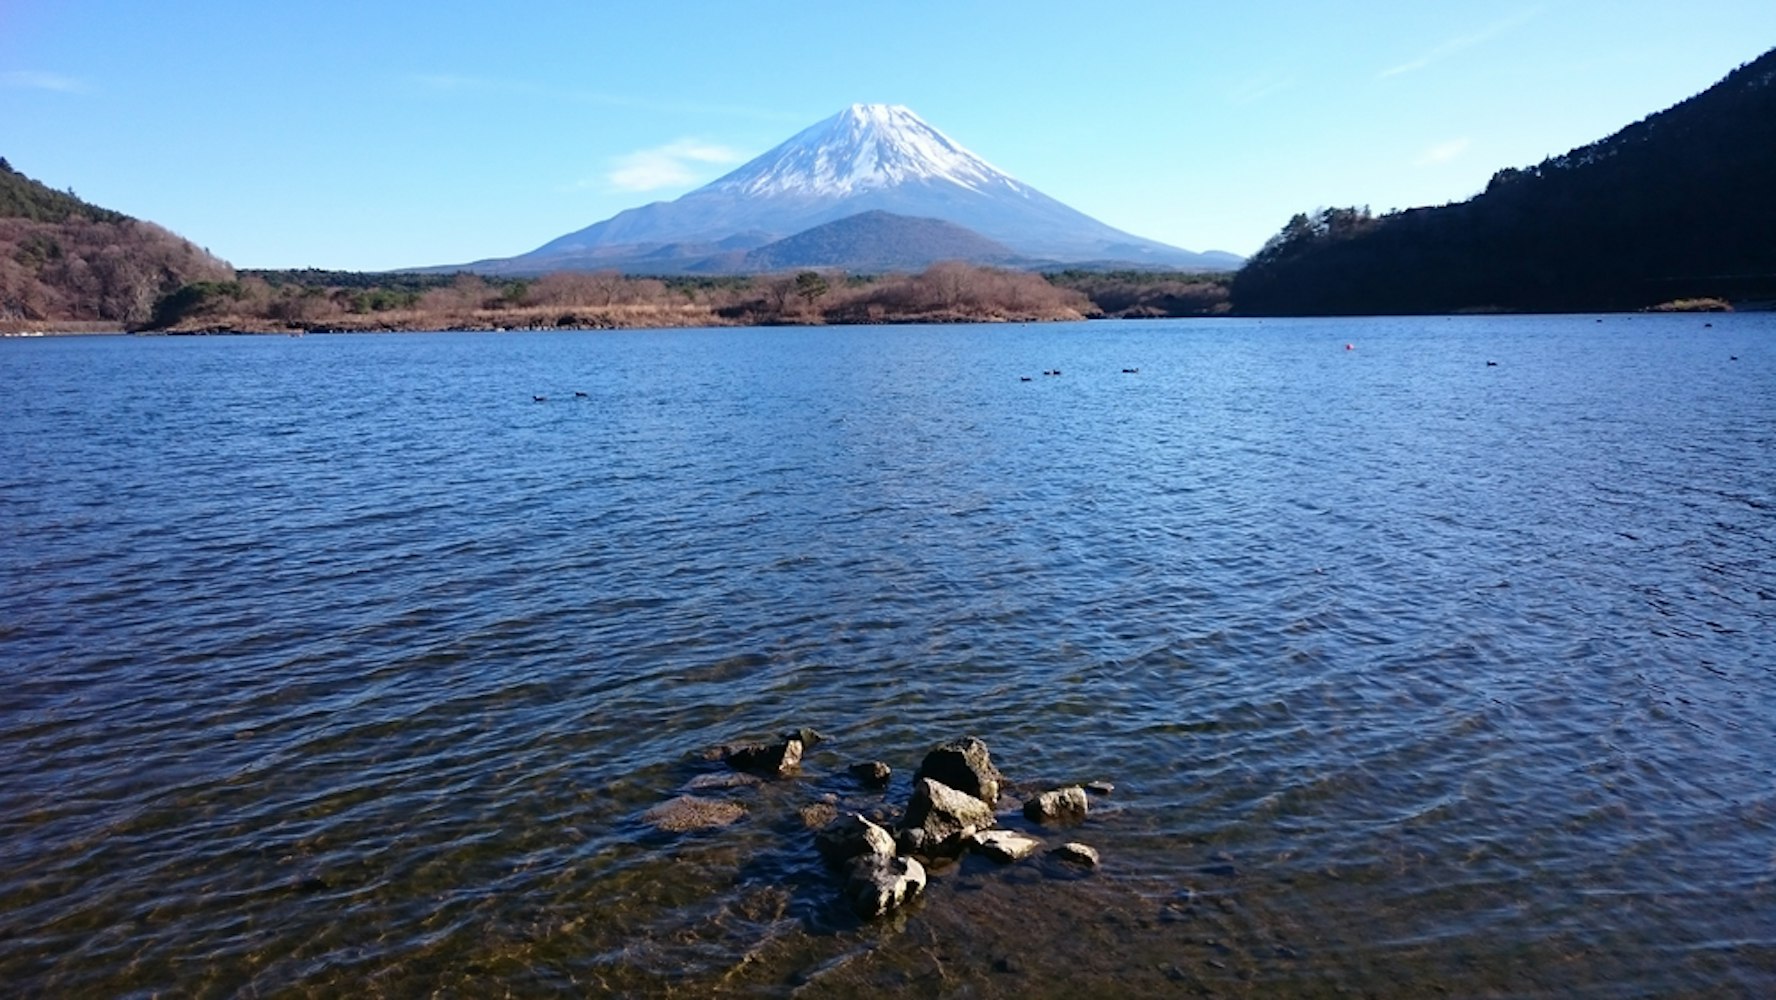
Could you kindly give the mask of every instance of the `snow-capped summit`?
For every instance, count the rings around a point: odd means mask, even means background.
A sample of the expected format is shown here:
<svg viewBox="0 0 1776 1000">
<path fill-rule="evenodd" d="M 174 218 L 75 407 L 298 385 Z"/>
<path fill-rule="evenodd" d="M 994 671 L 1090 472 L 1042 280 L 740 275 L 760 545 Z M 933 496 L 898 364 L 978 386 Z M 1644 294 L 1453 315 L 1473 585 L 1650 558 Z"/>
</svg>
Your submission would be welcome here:
<svg viewBox="0 0 1776 1000">
<path fill-rule="evenodd" d="M 997 242 L 1025 266 L 1101 262 L 1221 269 L 1238 265 L 1239 259 L 1228 254 L 1197 254 L 1123 232 L 1082 214 L 1003 173 L 901 105 L 856 104 L 808 128 L 728 174 L 673 201 L 644 205 L 557 239 L 523 256 L 471 265 L 479 270 L 504 273 L 533 273 L 566 268 L 618 268 L 645 273 L 746 269 L 745 252 L 828 223 L 869 212 L 949 222 Z"/>
<path fill-rule="evenodd" d="M 857 104 L 806 129 L 760 157 L 708 186 L 712 189 L 752 195 L 801 194 L 845 196 L 864 189 L 889 187 L 913 181 L 947 181 L 976 191 L 997 185 L 1020 191 L 1023 187 L 901 105 Z"/>
</svg>

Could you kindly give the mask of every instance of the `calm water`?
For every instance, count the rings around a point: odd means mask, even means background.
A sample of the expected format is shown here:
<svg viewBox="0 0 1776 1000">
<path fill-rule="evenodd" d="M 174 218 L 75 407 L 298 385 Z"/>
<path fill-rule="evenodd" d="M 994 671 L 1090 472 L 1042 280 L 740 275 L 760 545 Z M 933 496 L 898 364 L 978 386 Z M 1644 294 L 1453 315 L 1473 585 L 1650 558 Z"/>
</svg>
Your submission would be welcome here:
<svg viewBox="0 0 1776 1000">
<path fill-rule="evenodd" d="M 1776 978 L 1776 315 L 1186 322 L 1041 326 L 205 339 L 74 338 L 0 342 L 0 979 L 19 995 L 934 994 L 1769 995 Z M 903 919 L 860 926 L 813 856 L 800 810 L 826 797 L 859 809 L 900 801 L 923 750 L 960 733 L 980 734 L 1021 789 L 1100 776 L 1118 784 L 1073 836 L 1101 849 L 1104 867 L 1083 879 L 1037 864 L 951 866 Z M 668 835 L 642 816 L 707 773 L 706 747 L 799 724 L 828 733 L 799 780 L 703 793 L 743 803 L 747 818 L 724 830 Z M 851 785 L 844 765 L 879 756 L 897 768 L 885 799 Z"/>
</svg>

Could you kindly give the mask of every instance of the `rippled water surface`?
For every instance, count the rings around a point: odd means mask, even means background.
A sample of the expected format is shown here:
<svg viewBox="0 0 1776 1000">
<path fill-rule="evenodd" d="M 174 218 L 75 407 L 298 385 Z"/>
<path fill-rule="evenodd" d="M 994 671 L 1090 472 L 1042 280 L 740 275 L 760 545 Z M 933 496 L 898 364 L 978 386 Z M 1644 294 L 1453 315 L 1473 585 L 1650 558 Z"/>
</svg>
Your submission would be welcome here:
<svg viewBox="0 0 1776 1000">
<path fill-rule="evenodd" d="M 740 994 L 997 996 L 1095 993 L 1769 995 L 1776 974 L 1776 316 L 1167 322 L 1035 326 L 199 339 L 77 338 L 0 342 L 0 978 L 22 995 Z M 1059 781 L 1114 781 L 1080 828 L 1037 833 L 1096 845 L 1105 863 L 1084 877 L 1036 860 L 1002 868 L 974 858 L 935 872 L 927 896 L 895 920 L 860 924 L 809 847 L 810 807 L 891 808 L 925 749 L 964 732 L 982 736 L 1014 785 L 1004 823 L 1024 829 L 1014 797 Z M 707 748 L 804 724 L 827 733 L 795 780 L 698 792 L 746 808 L 734 826 L 675 835 L 650 825 L 647 811 L 724 771 Z M 886 795 L 853 785 L 845 765 L 878 757 L 897 768 Z"/>
</svg>

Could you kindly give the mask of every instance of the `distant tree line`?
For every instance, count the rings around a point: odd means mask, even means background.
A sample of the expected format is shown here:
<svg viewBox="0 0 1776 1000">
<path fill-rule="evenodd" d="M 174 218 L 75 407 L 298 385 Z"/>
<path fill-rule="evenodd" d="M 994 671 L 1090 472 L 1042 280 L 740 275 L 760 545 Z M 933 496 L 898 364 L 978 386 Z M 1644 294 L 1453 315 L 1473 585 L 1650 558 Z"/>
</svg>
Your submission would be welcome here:
<svg viewBox="0 0 1776 1000">
<path fill-rule="evenodd" d="M 589 328 L 797 323 L 849 323 L 1075 319 L 1102 314 L 1084 292 L 1052 283 L 1041 275 L 946 261 L 911 274 L 863 276 L 812 270 L 739 277 L 660 278 L 628 276 L 612 271 L 554 273 L 532 278 L 493 278 L 467 273 L 448 275 L 366 275 L 312 271 L 280 272 L 244 271 L 231 279 L 191 282 L 161 297 L 145 327 L 166 330 Z"/>
<path fill-rule="evenodd" d="M 1165 271 L 1094 271 L 1077 269 L 1047 274 L 1048 280 L 1058 287 L 1076 290 L 1086 295 L 1102 315 L 1120 318 L 1150 318 L 1224 315 L 1232 309 L 1229 288 L 1232 278 L 1229 272 L 1193 274 Z"/>
</svg>

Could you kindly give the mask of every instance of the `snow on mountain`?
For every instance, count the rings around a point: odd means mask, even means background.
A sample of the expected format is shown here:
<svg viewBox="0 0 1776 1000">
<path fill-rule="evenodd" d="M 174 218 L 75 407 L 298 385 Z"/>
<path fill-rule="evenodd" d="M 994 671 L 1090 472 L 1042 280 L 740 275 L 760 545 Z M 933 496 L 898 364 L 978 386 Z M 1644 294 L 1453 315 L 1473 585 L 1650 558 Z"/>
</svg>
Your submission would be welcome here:
<svg viewBox="0 0 1776 1000">
<path fill-rule="evenodd" d="M 697 246 L 757 247 L 832 221 L 871 211 L 950 222 L 1004 245 L 1031 265 L 1118 262 L 1140 265 L 1227 269 L 1230 255 L 1194 253 L 1114 229 L 1049 197 L 1003 173 L 900 105 L 856 104 L 808 128 L 728 174 L 673 201 L 647 204 L 561 237 L 524 256 L 472 265 L 484 271 L 516 273 L 568 268 L 661 268 L 677 254 L 685 270 L 705 270 L 712 264 L 694 259 Z"/>
<path fill-rule="evenodd" d="M 708 189 L 754 196 L 793 194 L 842 197 L 870 188 L 885 188 L 916 181 L 946 181 L 975 191 L 998 185 L 1021 191 L 1022 186 L 900 105 L 854 104 L 850 108 L 801 132 L 769 152 L 711 184 Z"/>
</svg>

